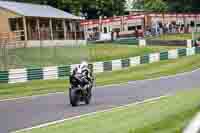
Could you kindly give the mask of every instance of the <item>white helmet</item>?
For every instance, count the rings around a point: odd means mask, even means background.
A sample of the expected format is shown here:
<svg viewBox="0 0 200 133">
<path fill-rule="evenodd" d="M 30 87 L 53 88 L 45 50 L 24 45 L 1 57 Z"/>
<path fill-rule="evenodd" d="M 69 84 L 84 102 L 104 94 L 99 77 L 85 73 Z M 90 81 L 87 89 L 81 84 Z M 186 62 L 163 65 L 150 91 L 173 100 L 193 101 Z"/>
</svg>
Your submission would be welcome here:
<svg viewBox="0 0 200 133">
<path fill-rule="evenodd" d="M 88 67 L 88 63 L 85 61 L 84 61 L 80 64 L 80 68 L 87 68 Z"/>
<path fill-rule="evenodd" d="M 79 65 L 77 67 L 77 71 L 78 73 L 82 73 L 82 71 L 88 67 L 88 63 L 85 61 L 84 61 Z"/>
</svg>

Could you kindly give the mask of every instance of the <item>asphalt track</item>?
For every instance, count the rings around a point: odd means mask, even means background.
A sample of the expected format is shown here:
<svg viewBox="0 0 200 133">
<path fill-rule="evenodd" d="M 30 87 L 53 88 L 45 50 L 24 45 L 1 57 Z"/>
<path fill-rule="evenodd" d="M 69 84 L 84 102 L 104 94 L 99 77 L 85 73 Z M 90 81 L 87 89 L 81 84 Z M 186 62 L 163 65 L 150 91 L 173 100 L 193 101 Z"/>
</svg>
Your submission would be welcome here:
<svg viewBox="0 0 200 133">
<path fill-rule="evenodd" d="M 191 88 L 200 88 L 200 70 L 197 71 L 170 77 L 152 80 L 136 81 L 130 82 L 126 84 L 117 85 L 101 87 L 97 87 L 93 92 L 94 94 L 92 102 L 88 107 L 83 105 L 79 107 L 72 108 L 69 104 L 68 95 L 63 93 L 54 94 L 36 97 L 26 98 L 16 100 L 0 101 L 0 133 L 7 133 L 13 131 L 38 125 L 75 116 L 82 115 L 87 113 L 94 112 L 132 103 L 141 101 L 152 98 L 175 93 L 179 91 L 187 90 Z"/>
</svg>

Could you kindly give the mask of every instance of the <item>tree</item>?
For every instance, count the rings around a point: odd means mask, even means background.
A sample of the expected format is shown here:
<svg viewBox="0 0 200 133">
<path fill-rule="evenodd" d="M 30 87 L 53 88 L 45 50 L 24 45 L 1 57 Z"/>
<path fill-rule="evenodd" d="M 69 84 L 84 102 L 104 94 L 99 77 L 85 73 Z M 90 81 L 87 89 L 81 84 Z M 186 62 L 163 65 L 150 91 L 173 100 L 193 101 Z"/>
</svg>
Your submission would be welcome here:
<svg viewBox="0 0 200 133">
<path fill-rule="evenodd" d="M 133 6 L 133 8 L 138 9 L 144 9 L 144 1 L 142 0 L 136 0 L 136 1 Z"/>
<path fill-rule="evenodd" d="M 144 0 L 144 9 L 148 11 L 155 11 L 160 12 L 167 11 L 168 10 L 168 6 L 166 2 L 162 0 Z"/>
<path fill-rule="evenodd" d="M 172 0 L 174 1 L 170 0 L 166 0 L 166 1 L 169 6 L 169 11 L 178 12 L 187 12 L 192 11 L 193 6 L 192 2 L 193 4 L 193 0 Z"/>
<path fill-rule="evenodd" d="M 126 0 L 9 0 L 11 1 L 24 2 L 42 4 L 47 4 L 60 9 L 67 11 L 76 15 L 80 15 L 82 14 L 86 16 L 88 18 L 97 18 L 100 16 L 108 16 L 119 15 L 123 15 L 125 9 L 124 5 L 125 5 Z"/>
<path fill-rule="evenodd" d="M 143 9 L 149 11 L 162 11 L 183 12 L 200 12 L 200 0 L 11 0 L 9 1 L 25 2 L 41 4 L 47 4 L 52 6 L 77 15 L 83 15 L 87 17 L 85 18 L 97 18 L 100 16 L 104 16 L 123 15 L 124 11 L 127 7 L 127 3 L 129 8 L 130 6 L 132 10 L 133 9 Z"/>
</svg>

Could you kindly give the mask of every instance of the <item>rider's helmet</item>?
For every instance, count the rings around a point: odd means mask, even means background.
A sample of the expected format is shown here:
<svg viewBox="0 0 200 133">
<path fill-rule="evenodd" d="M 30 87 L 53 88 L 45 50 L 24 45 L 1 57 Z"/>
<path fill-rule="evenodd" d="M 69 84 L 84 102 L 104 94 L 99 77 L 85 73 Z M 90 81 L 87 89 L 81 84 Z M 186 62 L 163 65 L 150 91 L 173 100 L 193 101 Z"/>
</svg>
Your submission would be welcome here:
<svg viewBox="0 0 200 133">
<path fill-rule="evenodd" d="M 83 61 L 79 66 L 78 64 L 77 71 L 78 73 L 82 73 L 84 70 L 88 68 L 88 63 L 85 61 Z"/>
<path fill-rule="evenodd" d="M 82 69 L 83 67 L 83 69 L 88 67 L 88 63 L 85 61 L 83 61 L 80 66 Z"/>
</svg>

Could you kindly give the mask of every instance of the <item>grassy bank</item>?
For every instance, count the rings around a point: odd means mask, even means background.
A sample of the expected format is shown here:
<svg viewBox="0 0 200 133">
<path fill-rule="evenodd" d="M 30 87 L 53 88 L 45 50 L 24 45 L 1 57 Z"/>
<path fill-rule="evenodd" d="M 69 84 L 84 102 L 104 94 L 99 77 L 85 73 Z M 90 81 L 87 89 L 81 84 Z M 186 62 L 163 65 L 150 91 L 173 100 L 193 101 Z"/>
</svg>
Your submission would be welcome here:
<svg viewBox="0 0 200 133">
<path fill-rule="evenodd" d="M 77 132 L 86 133 L 144 133 L 181 133 L 185 127 L 196 113 L 200 110 L 199 104 L 200 98 L 200 90 L 198 89 L 188 92 L 181 92 L 174 96 L 167 97 L 157 101 L 151 102 L 146 103 L 138 105 L 133 105 L 119 109 L 114 109 L 113 111 L 104 113 L 99 113 L 95 115 L 82 118 L 74 120 L 67 121 L 63 123 L 55 125 L 52 125 L 48 127 L 37 129 L 25 132 L 23 133 L 67 133 L 65 132 L 72 133 L 79 133 Z"/>
<path fill-rule="evenodd" d="M 155 37 L 149 37 L 146 39 L 160 40 L 191 40 L 192 38 L 192 34 L 170 34 L 172 35 L 168 34 L 167 35 L 163 35 Z"/>
<path fill-rule="evenodd" d="M 133 80 L 138 80 L 149 79 L 157 77 L 171 75 L 184 72 L 189 71 L 196 69 L 200 67 L 200 55 L 196 55 L 196 56 L 185 57 L 180 59 L 164 61 L 159 62 L 150 64 L 140 65 L 139 66 L 126 69 L 119 71 L 111 72 L 107 72 L 96 75 L 96 84 L 99 85 L 105 85 L 117 83 L 122 83 Z M 32 81 L 27 83 L 11 84 L 1 84 L 0 87 L 0 99 L 3 99 L 13 97 L 27 96 L 39 94 L 44 94 L 52 92 L 61 92 L 66 91 L 68 86 L 69 86 L 68 81 L 69 80 L 48 80 L 46 81 Z"/>
<path fill-rule="evenodd" d="M 0 57 L 0 70 L 2 70 L 8 68 L 22 68 L 26 67 L 43 66 L 66 65 L 76 63 L 80 63 L 81 60 L 98 61 L 106 61 L 108 60 L 124 58 L 136 56 L 154 52 L 165 51 L 168 49 L 173 49 L 177 47 L 167 47 L 159 46 L 140 48 L 136 46 L 125 45 L 109 44 L 99 44 L 97 45 L 91 45 L 84 47 L 57 47 L 29 48 L 24 48 L 12 49 L 8 50 L 7 57 L 8 58 Z"/>
</svg>

